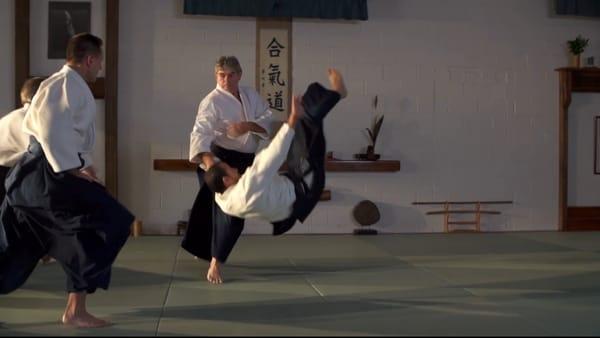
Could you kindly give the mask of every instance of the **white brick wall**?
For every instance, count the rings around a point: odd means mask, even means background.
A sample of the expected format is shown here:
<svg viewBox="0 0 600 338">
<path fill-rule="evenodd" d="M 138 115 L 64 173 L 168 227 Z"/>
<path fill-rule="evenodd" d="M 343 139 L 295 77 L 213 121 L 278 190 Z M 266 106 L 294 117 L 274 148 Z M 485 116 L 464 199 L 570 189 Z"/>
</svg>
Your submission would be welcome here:
<svg viewBox="0 0 600 338">
<path fill-rule="evenodd" d="M 294 228 L 295 232 L 320 233 L 349 233 L 356 227 L 351 216 L 352 207 L 362 199 L 370 199 L 379 205 L 382 216 L 377 228 L 384 232 L 442 232 L 442 216 L 426 216 L 427 207 L 415 207 L 410 203 L 419 200 L 509 199 L 516 203 L 510 206 L 498 206 L 502 216 L 484 216 L 483 229 L 487 231 L 553 230 L 557 228 L 558 77 L 553 69 L 567 65 L 564 42 L 580 33 L 591 40 L 590 54 L 600 59 L 600 22 L 593 20 L 550 17 L 550 1 L 484 0 L 435 1 L 431 0 L 369 0 L 369 21 L 358 22 L 294 19 L 293 24 L 293 68 L 294 92 L 302 92 L 311 81 L 326 82 L 325 68 L 337 66 L 346 77 L 350 96 L 336 107 L 326 122 L 329 149 L 342 158 L 349 158 L 368 144 L 363 130 L 371 124 L 371 98 L 378 94 L 385 120 L 376 150 L 384 157 L 401 160 L 402 170 L 396 173 L 328 173 L 327 188 L 332 190 L 333 201 L 320 203 L 307 222 Z M 197 184 L 194 173 L 152 172 L 152 158 L 187 156 L 187 144 L 199 101 L 214 87 L 213 63 L 220 54 L 238 55 L 244 69 L 243 83 L 253 86 L 255 69 L 255 20 L 248 18 L 223 18 L 182 15 L 181 1 L 129 0 L 121 3 L 120 82 L 120 197 L 144 221 L 145 229 L 158 233 L 173 232 L 175 223 L 191 207 Z M 270 233 L 269 225 L 254 220 L 247 222 L 246 233 Z"/>
</svg>

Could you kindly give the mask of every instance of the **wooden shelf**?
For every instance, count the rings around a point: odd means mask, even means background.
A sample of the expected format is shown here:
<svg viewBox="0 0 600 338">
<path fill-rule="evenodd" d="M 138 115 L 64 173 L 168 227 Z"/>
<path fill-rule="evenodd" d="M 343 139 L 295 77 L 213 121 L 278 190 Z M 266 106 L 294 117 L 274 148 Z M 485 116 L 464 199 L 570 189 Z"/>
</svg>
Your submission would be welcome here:
<svg viewBox="0 0 600 338">
<path fill-rule="evenodd" d="M 555 69 L 560 72 L 564 72 L 570 75 L 570 83 L 572 92 L 600 92 L 600 68 L 596 67 L 584 67 L 580 68 L 567 67 L 563 68 Z"/>
<path fill-rule="evenodd" d="M 191 163 L 187 160 L 177 159 L 155 159 L 154 162 L 153 169 L 159 171 L 195 171 L 197 167 L 197 164 Z M 331 200 L 331 190 L 324 190 L 321 195 L 320 201 L 327 201 Z"/>
<path fill-rule="evenodd" d="M 326 170 L 329 172 L 395 172 L 400 170 L 400 162 L 393 160 L 362 161 L 352 160 L 328 160 L 326 164 Z M 153 163 L 153 169 L 159 171 L 195 171 L 197 166 L 196 164 L 191 163 L 187 160 L 181 159 L 155 159 Z"/>
<path fill-rule="evenodd" d="M 400 161 L 394 160 L 361 161 L 359 160 L 328 160 L 326 164 L 326 171 L 333 172 L 396 172 L 400 170 Z"/>
<path fill-rule="evenodd" d="M 190 162 L 188 160 L 180 159 L 155 159 L 153 163 L 153 169 L 159 171 L 195 171 L 198 165 Z"/>
</svg>

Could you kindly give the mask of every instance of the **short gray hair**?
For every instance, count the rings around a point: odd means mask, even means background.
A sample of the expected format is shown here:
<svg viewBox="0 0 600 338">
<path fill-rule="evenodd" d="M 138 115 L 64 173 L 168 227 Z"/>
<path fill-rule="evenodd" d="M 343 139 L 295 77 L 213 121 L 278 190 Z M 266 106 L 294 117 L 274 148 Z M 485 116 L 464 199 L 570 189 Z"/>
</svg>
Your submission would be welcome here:
<svg viewBox="0 0 600 338">
<path fill-rule="evenodd" d="M 239 73 L 242 73 L 242 69 L 240 64 L 238 60 L 235 56 L 220 56 L 215 65 L 215 73 L 222 69 L 228 68 L 229 69 Z"/>
</svg>

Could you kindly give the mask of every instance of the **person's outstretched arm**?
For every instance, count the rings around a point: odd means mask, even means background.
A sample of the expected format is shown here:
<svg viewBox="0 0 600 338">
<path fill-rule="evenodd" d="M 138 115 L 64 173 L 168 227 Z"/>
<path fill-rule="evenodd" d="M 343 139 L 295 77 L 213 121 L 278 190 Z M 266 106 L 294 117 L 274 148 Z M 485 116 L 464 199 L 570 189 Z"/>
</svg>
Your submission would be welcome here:
<svg viewBox="0 0 600 338">
<path fill-rule="evenodd" d="M 295 96 L 293 102 L 292 111 L 286 123 L 283 124 L 269 145 L 258 154 L 254 160 L 253 164 L 244 175 L 248 174 L 248 178 L 255 183 L 259 183 L 263 180 L 277 175 L 280 168 L 286 160 L 289 149 L 295 134 L 294 128 L 304 111 L 302 106 L 300 97 Z"/>
</svg>

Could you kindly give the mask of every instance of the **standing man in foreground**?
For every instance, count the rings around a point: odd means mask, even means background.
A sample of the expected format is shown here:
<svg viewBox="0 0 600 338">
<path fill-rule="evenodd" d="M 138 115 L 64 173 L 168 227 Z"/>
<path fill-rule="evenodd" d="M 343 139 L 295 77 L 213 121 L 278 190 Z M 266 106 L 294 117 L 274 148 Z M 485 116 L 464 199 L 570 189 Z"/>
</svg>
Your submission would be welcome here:
<svg viewBox="0 0 600 338">
<path fill-rule="evenodd" d="M 86 310 L 86 297 L 98 288 L 108 289 L 112 265 L 129 235 L 134 216 L 110 195 L 96 177 L 91 154 L 94 148 L 96 104 L 87 82 L 94 82 L 102 66 L 102 39 L 88 33 L 80 33 L 69 39 L 67 50 L 67 62 L 62 69 L 43 81 L 28 110 L 23 122 L 23 131 L 31 136 L 29 148 L 11 171 L 6 180 L 6 197 L 0 209 L 0 293 L 10 293 L 23 285 L 42 256 L 48 254 L 61 264 L 67 276 L 67 304 L 61 320 L 63 324 L 84 328 L 95 328 L 109 325 L 108 321 L 95 317 Z"/>
<path fill-rule="evenodd" d="M 223 161 L 242 172 L 253 162 L 259 139 L 269 139 L 272 114 L 267 103 L 254 89 L 239 85 L 242 75 L 242 70 L 236 56 L 222 56 L 217 61 L 215 68 L 216 88 L 201 101 L 190 139 L 190 162 L 199 164 L 197 171 L 200 187 L 191 212 L 186 232 L 181 246 L 195 256 L 210 262 L 206 278 L 210 283 L 219 284 L 223 282 L 219 266 L 225 262 L 242 232 L 244 225 L 243 219 L 225 214 L 214 201 L 214 193 L 204 184 L 204 173 L 217 162 Z"/>
</svg>

